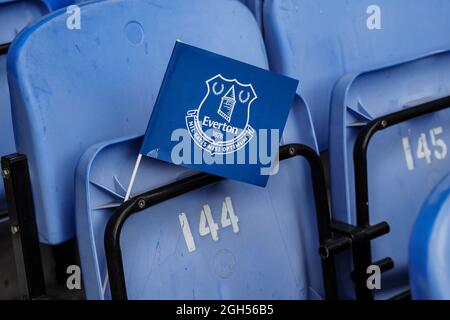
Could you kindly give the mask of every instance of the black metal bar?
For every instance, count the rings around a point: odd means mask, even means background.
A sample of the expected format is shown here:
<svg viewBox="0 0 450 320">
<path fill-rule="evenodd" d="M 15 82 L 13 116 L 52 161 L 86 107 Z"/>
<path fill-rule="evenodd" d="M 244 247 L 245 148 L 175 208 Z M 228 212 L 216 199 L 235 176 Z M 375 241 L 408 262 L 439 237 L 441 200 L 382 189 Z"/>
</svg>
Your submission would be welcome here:
<svg viewBox="0 0 450 320">
<path fill-rule="evenodd" d="M 12 43 L 7 43 L 3 44 L 0 44 L 0 55 L 3 54 L 7 54 L 8 51 L 11 44 Z"/>
<path fill-rule="evenodd" d="M 366 234 L 362 233 L 357 233 L 353 239 L 352 246 L 352 254 L 353 266 L 354 282 L 356 297 L 359 300 L 373 300 L 373 295 L 372 291 L 368 288 L 366 280 L 367 276 L 367 268 L 371 263 L 372 260 L 371 255 L 370 241 Z"/>
<path fill-rule="evenodd" d="M 394 261 L 389 257 L 382 259 L 373 263 L 373 265 L 375 265 L 379 267 L 381 272 L 385 272 L 394 268 Z"/>
<path fill-rule="evenodd" d="M 357 226 L 361 228 L 366 228 L 370 226 L 368 185 L 367 154 L 368 147 L 372 137 L 377 132 L 400 123 L 450 107 L 450 97 L 447 97 L 426 103 L 377 118 L 366 125 L 358 135 L 354 148 L 355 191 L 356 203 L 356 210 Z M 354 254 L 353 258 L 355 270 L 355 287 L 358 299 L 373 299 L 373 295 L 366 285 L 366 278 L 365 276 L 366 268 L 372 263 L 370 239 L 365 239 L 361 238 L 354 250 Z"/>
<path fill-rule="evenodd" d="M 315 204 L 317 225 L 318 229 L 320 247 L 326 243 L 333 236 L 330 228 L 331 218 L 332 218 L 324 167 L 320 157 L 312 148 L 305 145 L 299 144 L 291 144 L 280 147 L 280 159 L 283 160 L 296 156 L 304 157 L 308 162 L 311 170 Z M 325 258 L 321 256 L 323 281 L 325 293 L 325 298 L 329 300 L 334 300 L 338 298 L 337 281 L 335 263 L 335 259 L 333 255 Z"/>
<path fill-rule="evenodd" d="M 437 100 L 380 117 L 372 121 L 364 127 L 358 136 L 355 144 L 354 151 L 355 185 L 357 212 L 357 220 L 358 226 L 365 227 L 369 225 L 368 181 L 367 174 L 367 151 L 369 143 L 375 133 L 382 130 L 403 122 L 450 107 L 450 97 L 446 97 Z"/>
<path fill-rule="evenodd" d="M 181 180 L 135 197 L 126 202 L 116 210 L 108 222 L 105 232 L 105 247 L 106 255 L 112 299 L 117 300 L 127 300 L 127 294 L 120 243 L 120 236 L 122 228 L 127 218 L 133 214 L 141 211 L 162 202 L 211 184 L 223 180 L 223 178 L 203 173 Z M 331 214 L 323 167 L 319 156 L 312 148 L 299 144 L 290 144 L 280 148 L 279 159 L 284 160 L 296 156 L 301 156 L 306 158 L 311 168 L 319 235 L 320 245 L 324 245 L 332 235 L 329 227 L 331 219 Z M 322 269 L 325 293 L 327 299 L 337 299 L 337 289 L 334 256 L 330 256 L 322 259 Z"/>
<path fill-rule="evenodd" d="M 334 239 L 330 239 L 324 244 L 319 247 L 319 255 L 320 255 L 322 259 L 328 259 L 332 256 L 336 255 L 341 252 L 350 248 L 351 248 L 352 242 L 350 238 L 348 237 L 339 237 L 341 238 Z"/>
<path fill-rule="evenodd" d="M 10 219 L 11 229 L 20 296 L 29 299 L 35 299 L 44 296 L 46 292 L 37 228 L 35 218 L 33 200 L 27 160 L 26 156 L 19 154 L 15 154 L 0 158 Z"/>
<path fill-rule="evenodd" d="M 126 202 L 118 208 L 108 222 L 105 232 L 105 248 L 111 294 L 113 300 L 127 300 L 127 296 L 122 257 L 120 245 L 120 236 L 122 228 L 127 218 L 133 214 L 143 210 L 149 207 L 213 183 L 222 180 L 223 178 L 202 173 L 159 188 L 131 199 Z"/>
<path fill-rule="evenodd" d="M 385 272 L 394 268 L 394 261 L 391 258 L 387 257 L 371 264 L 379 267 L 381 272 Z M 353 271 L 351 274 L 351 277 L 354 281 L 355 279 L 355 275 Z"/>
<path fill-rule="evenodd" d="M 387 222 L 382 222 L 375 225 L 369 226 L 363 229 L 359 227 L 355 226 L 336 220 L 332 220 L 330 226 L 332 231 L 334 232 L 351 238 L 355 236 L 355 234 L 360 232 L 364 232 L 370 241 L 371 240 L 377 238 L 385 234 L 389 233 L 390 227 Z"/>
</svg>

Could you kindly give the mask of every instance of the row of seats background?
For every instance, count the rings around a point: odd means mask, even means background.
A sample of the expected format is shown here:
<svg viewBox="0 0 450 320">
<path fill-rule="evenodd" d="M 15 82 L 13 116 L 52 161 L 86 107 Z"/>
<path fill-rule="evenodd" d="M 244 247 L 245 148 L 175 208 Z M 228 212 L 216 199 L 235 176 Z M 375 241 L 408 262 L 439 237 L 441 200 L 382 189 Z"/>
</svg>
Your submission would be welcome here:
<svg viewBox="0 0 450 320">
<path fill-rule="evenodd" d="M 123 200 L 136 155 L 174 43 L 176 39 L 264 68 L 299 79 L 298 93 L 286 126 L 282 143 L 304 143 L 328 156 L 331 198 L 334 218 L 355 224 L 353 146 L 360 128 L 375 118 L 448 95 L 450 88 L 449 21 L 444 13 L 450 9 L 450 2 L 443 0 L 377 0 L 376 4 L 366 0 L 289 0 L 243 1 L 252 12 L 235 0 L 141 0 L 81 1 L 81 30 L 66 29 L 67 12 L 63 8 L 73 1 L 4 1 L 0 3 L 0 43 L 11 42 L 24 27 L 6 55 L 0 55 L 0 152 L 3 156 L 16 150 L 28 156 L 40 241 L 53 246 L 77 237 L 87 299 L 109 298 L 103 239 L 105 225 L 112 212 Z M 281 165 L 280 173 L 272 178 L 265 189 L 230 181 L 225 181 L 164 203 L 128 220 L 121 239 L 129 298 L 256 298 L 319 299 L 323 296 L 312 190 L 308 164 L 302 159 L 292 159 Z M 448 172 L 447 142 L 450 136 L 448 111 L 440 112 L 398 125 L 376 135 L 369 148 L 369 180 L 371 224 L 387 220 L 392 231 L 372 244 L 373 261 L 389 256 L 395 261 L 395 268 L 383 275 L 383 288 L 375 294 L 380 299 L 397 293 L 411 285 L 417 297 L 441 297 L 450 291 L 432 276 L 434 261 L 414 271 L 421 280 L 408 279 L 408 246 L 414 223 L 426 198 Z M 219 241 L 198 237 L 195 251 L 188 252 L 182 237 L 178 215 L 184 211 L 193 226 L 197 225 L 202 205 L 207 204 L 218 214 L 226 197 L 230 197 L 239 218 L 240 231 L 220 230 Z M 186 169 L 145 159 L 136 183 L 134 195 L 171 182 L 188 174 Z M 436 206 L 426 212 L 427 222 L 415 227 L 421 243 L 418 260 L 433 259 L 424 243 L 435 236 L 433 227 L 422 231 L 421 225 L 433 223 L 441 214 Z M 338 260 L 341 297 L 352 299 L 351 258 L 344 253 Z M 444 180 L 439 188 L 443 207 L 448 183 Z M 3 188 L 0 186 L 0 207 L 6 207 Z M 437 246 L 450 243 L 442 235 Z"/>
</svg>

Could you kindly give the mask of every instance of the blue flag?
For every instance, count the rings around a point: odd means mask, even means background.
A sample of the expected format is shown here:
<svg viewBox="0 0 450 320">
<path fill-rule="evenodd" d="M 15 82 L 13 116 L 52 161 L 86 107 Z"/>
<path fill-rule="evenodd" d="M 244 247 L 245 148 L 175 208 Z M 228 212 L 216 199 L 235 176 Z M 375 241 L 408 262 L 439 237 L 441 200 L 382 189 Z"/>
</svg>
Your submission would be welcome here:
<svg viewBox="0 0 450 320">
<path fill-rule="evenodd" d="M 271 173 L 276 172 L 279 143 L 298 84 L 296 80 L 192 46 L 180 42 L 176 42 L 161 88 L 150 119 L 140 154 L 212 174 L 261 186 L 265 186 Z"/>
</svg>

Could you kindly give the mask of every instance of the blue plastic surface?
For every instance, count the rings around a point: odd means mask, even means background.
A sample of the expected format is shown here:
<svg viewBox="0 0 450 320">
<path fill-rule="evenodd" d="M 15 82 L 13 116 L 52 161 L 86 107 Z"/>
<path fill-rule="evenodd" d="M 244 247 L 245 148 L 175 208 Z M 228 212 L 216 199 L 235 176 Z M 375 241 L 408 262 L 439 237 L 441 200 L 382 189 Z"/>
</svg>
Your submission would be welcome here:
<svg viewBox="0 0 450 320">
<path fill-rule="evenodd" d="M 249 154 L 255 148 L 260 155 L 264 151 L 272 160 L 277 156 L 278 147 L 287 118 L 295 98 L 298 81 L 221 55 L 179 42 L 175 46 L 148 125 L 140 154 L 196 170 L 231 179 L 265 187 L 270 175 L 260 173 L 272 166 L 256 154 L 256 161 L 246 161 L 237 165 L 239 155 Z M 231 134 L 219 127 L 211 127 L 208 122 L 236 128 L 236 134 Z M 272 141 L 269 147 L 257 147 L 264 141 Z M 199 154 L 203 161 L 195 161 Z M 266 133 L 275 131 L 279 134 L 275 134 Z M 184 146 L 181 152 L 180 144 Z"/>
<path fill-rule="evenodd" d="M 62 8 L 66 7 L 74 3 L 78 3 L 80 1 L 74 0 L 39 0 L 43 2 L 44 2 L 48 9 L 51 11 Z"/>
<path fill-rule="evenodd" d="M 168 201 L 133 216 L 126 222 L 122 232 L 121 241 L 128 295 L 131 299 L 319 299 L 323 294 L 320 260 L 317 253 L 318 243 L 313 195 L 309 165 L 303 158 L 294 158 L 281 162 L 279 173 L 271 177 L 266 189 L 230 180 L 226 180 Z M 76 204 L 77 236 L 83 274 L 84 286 L 88 299 L 101 299 L 106 270 L 104 247 L 104 234 L 105 226 L 113 211 L 123 200 L 142 140 L 138 138 L 102 143 L 89 149 L 81 159 L 77 172 Z M 149 158 L 143 158 L 137 176 L 132 196 L 178 180 L 192 174 L 192 171 Z M 297 98 L 289 117 L 283 138 L 284 143 L 303 143 L 315 147 L 315 140 L 308 111 L 301 99 Z M 209 204 L 214 220 L 219 225 L 217 241 L 213 241 L 210 234 L 199 236 L 199 220 L 202 207 Z M 221 224 L 222 205 L 226 197 L 230 197 L 235 213 L 238 217 L 239 232 L 235 233 L 231 226 L 223 228 Z M 186 214 L 197 250 L 189 252 L 184 239 L 179 220 L 181 213 Z M 105 299 L 111 298 L 107 286 Z"/>
<path fill-rule="evenodd" d="M 260 32 L 251 14 L 241 3 L 233 1 L 182 0 L 170 1 L 157 0 L 153 1 L 124 0 L 80 3 L 82 14 L 81 30 L 70 30 L 66 28 L 66 12 L 58 12 L 50 15 L 21 34 L 10 49 L 8 65 L 17 150 L 28 155 L 40 239 L 44 242 L 55 244 L 74 237 L 74 180 L 75 168 L 81 154 L 90 146 L 101 141 L 132 134 L 143 134 L 159 89 L 174 43 L 178 39 L 184 42 L 258 66 L 267 65 L 265 51 Z"/>
<path fill-rule="evenodd" d="M 39 17 L 48 12 L 42 2 L 38 1 L 10 1 L 12 2 L 0 3 L 0 44 L 8 43 L 12 41 L 18 32 L 26 26 L 37 20 Z"/>
<path fill-rule="evenodd" d="M 448 154 L 450 143 L 450 110 L 443 110 L 389 128 L 375 134 L 368 147 L 368 171 L 370 223 L 375 224 L 385 220 L 390 226 L 390 233 L 373 241 L 372 250 L 373 262 L 389 256 L 394 260 L 395 268 L 383 274 L 382 281 L 382 290 L 376 292 L 379 298 L 391 295 L 408 284 L 407 273 L 408 266 L 407 251 L 411 229 L 423 202 L 432 189 L 449 171 L 450 158 Z M 330 165 L 333 212 L 336 218 L 355 224 L 355 203 L 353 153 L 354 145 L 359 129 L 372 119 L 450 95 L 450 52 L 440 52 L 404 63 L 370 71 L 344 76 L 336 86 L 333 97 L 330 133 Z M 352 289 L 351 279 L 341 277 L 344 295 L 349 295 Z M 347 275 L 351 270 L 350 259 L 345 258 L 341 263 Z"/>
<path fill-rule="evenodd" d="M 449 271 L 450 262 L 450 175 L 444 178 L 435 188 L 427 198 L 414 225 L 409 246 L 409 274 L 411 285 L 411 291 L 413 299 L 426 300 L 450 300 L 450 276 Z"/>
<path fill-rule="evenodd" d="M 264 26 L 266 45 L 268 50 L 271 69 L 293 77 L 300 80 L 300 92 L 310 106 L 317 135 L 320 149 L 328 149 L 329 110 L 333 87 L 339 78 L 345 74 L 379 67 L 399 61 L 408 60 L 436 50 L 450 49 L 450 20 L 446 14 L 450 9 L 450 1 L 446 0 L 313 0 L 266 0 L 264 6 Z M 377 26 L 374 22 L 374 4 L 380 9 L 381 29 L 369 29 Z"/>
<path fill-rule="evenodd" d="M 253 14 L 258 24 L 261 29 L 263 28 L 263 8 L 264 4 L 263 1 L 265 0 L 239 0 L 246 5 Z"/>
<path fill-rule="evenodd" d="M 47 1 L 41 1 L 0 1 L 0 44 L 4 44 L 9 43 L 13 40 L 17 33 L 27 25 L 32 23 L 51 10 L 56 9 L 71 2 L 69 1 Z M 15 147 L 12 123 L 11 120 L 11 111 L 6 69 L 6 54 L 0 55 L 0 147 L 0 157 L 4 155 L 10 154 L 15 152 Z M 3 183 L 0 183 L 0 209 L 6 208 L 6 204 Z"/>
</svg>

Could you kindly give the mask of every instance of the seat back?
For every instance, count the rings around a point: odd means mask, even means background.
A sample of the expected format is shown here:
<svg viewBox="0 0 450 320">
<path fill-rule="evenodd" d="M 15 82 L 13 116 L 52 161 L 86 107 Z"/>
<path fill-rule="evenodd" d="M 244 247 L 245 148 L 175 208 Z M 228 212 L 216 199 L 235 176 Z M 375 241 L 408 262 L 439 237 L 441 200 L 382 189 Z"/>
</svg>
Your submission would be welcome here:
<svg viewBox="0 0 450 320">
<path fill-rule="evenodd" d="M 411 291 L 413 299 L 426 300 L 450 300 L 450 276 L 448 271 L 450 264 L 450 176 L 446 176 L 434 189 L 426 199 L 417 218 L 413 228 L 409 246 L 409 277 L 411 285 Z"/>
<path fill-rule="evenodd" d="M 263 4 L 264 6 L 263 0 L 239 0 L 243 3 L 248 7 L 253 14 L 260 28 L 262 29 L 263 25 Z"/>
<path fill-rule="evenodd" d="M 6 67 L 6 56 L 7 58 L 6 44 L 12 42 L 18 32 L 26 26 L 38 20 L 41 16 L 46 14 L 50 11 L 69 4 L 72 1 L 28 1 L 2 0 L 0 3 L 0 45 L 4 45 L 5 50 L 0 52 L 0 145 L 0 156 L 7 155 L 15 152 L 15 146 L 11 115 L 10 97 L 8 87 Z M 6 208 L 6 203 L 3 183 L 0 183 L 0 210 Z"/>
<path fill-rule="evenodd" d="M 450 48 L 450 39 L 447 34 L 450 29 L 450 21 L 443 12 L 450 10 L 450 2 L 446 0 L 381 0 L 375 2 L 371 0 L 266 0 L 264 7 L 264 27 L 266 44 L 272 69 L 300 80 L 301 93 L 310 106 L 321 150 L 328 149 L 328 136 L 330 101 L 333 88 L 338 79 L 345 74 L 378 67 L 398 61 L 405 61 L 432 51 Z"/>
<path fill-rule="evenodd" d="M 370 141 L 367 153 L 369 208 L 370 225 L 385 221 L 390 225 L 390 232 L 372 242 L 372 252 L 373 262 L 390 256 L 395 262 L 394 269 L 383 274 L 381 285 L 382 290 L 376 290 L 376 297 L 382 298 L 391 296 L 408 286 L 407 270 L 408 266 L 407 247 L 413 224 L 426 197 L 434 187 L 449 171 L 450 159 L 448 155 L 450 139 L 450 110 L 446 109 L 407 121 L 377 132 Z M 354 162 L 353 153 L 356 139 L 362 128 L 373 119 L 444 97 L 450 96 L 450 50 L 429 55 L 407 62 L 365 72 L 344 76 L 335 87 L 332 104 L 330 135 L 330 162 L 332 205 L 334 216 L 340 220 L 353 224 L 357 223 L 356 212 Z M 341 279 L 345 294 L 350 295 L 353 289 L 352 282 L 348 277 Z M 342 262 L 343 274 L 351 274 L 351 260 L 346 258 Z"/>
<path fill-rule="evenodd" d="M 132 134 L 143 134 L 151 112 L 174 44 L 177 39 L 245 62 L 262 66 L 266 65 L 265 51 L 259 30 L 250 12 L 238 1 L 179 0 L 171 1 L 155 1 L 131 0 L 127 1 L 105 1 L 80 3 L 81 13 L 81 29 L 66 29 L 66 13 L 60 12 L 50 15 L 21 34 L 10 49 L 8 67 L 17 149 L 28 156 L 39 232 L 42 240 L 47 243 L 59 243 L 74 236 L 74 175 L 76 165 L 82 153 L 90 146 L 101 141 Z"/>
<path fill-rule="evenodd" d="M 138 213 L 126 221 L 120 237 L 128 299 L 321 299 L 323 295 L 320 259 L 318 253 L 318 239 L 310 169 L 307 161 L 299 157 L 281 161 L 279 174 L 270 177 L 267 187 L 263 188 L 229 180 L 225 180 L 167 201 Z M 77 171 L 76 204 L 77 237 L 83 273 L 84 288 L 88 299 L 95 299 L 110 298 L 105 255 L 104 237 L 105 227 L 113 212 L 123 201 L 141 143 L 141 138 L 126 138 L 93 146 L 82 157 Z M 133 197 L 145 192 L 178 180 L 192 174 L 190 170 L 145 157 L 141 163 L 133 189 Z M 298 97 L 290 113 L 283 137 L 283 143 L 302 143 L 312 146 L 316 144 L 308 110 L 303 101 Z M 216 236 L 201 233 L 201 211 L 208 210 L 218 227 Z M 237 219 L 233 225 L 225 224 L 223 218 L 231 210 Z M 253 58 L 261 59 L 262 55 Z"/>
</svg>

